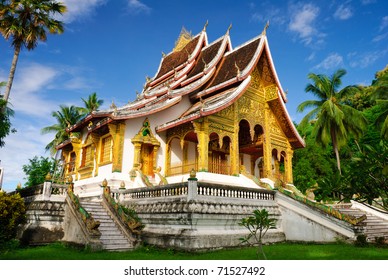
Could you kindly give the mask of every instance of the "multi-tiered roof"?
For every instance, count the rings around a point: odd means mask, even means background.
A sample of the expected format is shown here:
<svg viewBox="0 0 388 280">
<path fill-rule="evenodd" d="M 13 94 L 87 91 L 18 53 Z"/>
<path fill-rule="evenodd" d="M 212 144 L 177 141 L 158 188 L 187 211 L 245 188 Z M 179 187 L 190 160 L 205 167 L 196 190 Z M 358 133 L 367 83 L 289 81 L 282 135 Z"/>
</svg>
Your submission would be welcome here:
<svg viewBox="0 0 388 280">
<path fill-rule="evenodd" d="M 120 108 L 113 106 L 109 110 L 93 112 L 82 121 L 68 129 L 72 131 L 76 131 L 92 122 L 91 130 L 96 129 L 100 126 L 115 120 L 122 120 L 150 115 L 178 104 L 184 96 L 188 96 L 192 105 L 178 118 L 156 127 L 156 131 L 160 132 L 179 125 L 217 112 L 229 106 L 239 98 L 250 85 L 253 72 L 260 59 L 265 60 L 266 67 L 271 74 L 272 83 L 277 87 L 277 97 L 270 101 L 270 106 L 277 116 L 284 132 L 289 139 L 293 148 L 299 148 L 304 146 L 304 142 L 300 137 L 291 120 L 285 107 L 286 97 L 277 76 L 272 60 L 265 32 L 240 46 L 232 48 L 229 32 L 230 27 L 224 36 L 209 44 L 205 27 L 199 34 L 193 36 L 183 29 L 173 51 L 162 57 L 158 71 L 153 78 L 148 78 L 142 92 L 138 94 L 136 100 Z"/>
</svg>

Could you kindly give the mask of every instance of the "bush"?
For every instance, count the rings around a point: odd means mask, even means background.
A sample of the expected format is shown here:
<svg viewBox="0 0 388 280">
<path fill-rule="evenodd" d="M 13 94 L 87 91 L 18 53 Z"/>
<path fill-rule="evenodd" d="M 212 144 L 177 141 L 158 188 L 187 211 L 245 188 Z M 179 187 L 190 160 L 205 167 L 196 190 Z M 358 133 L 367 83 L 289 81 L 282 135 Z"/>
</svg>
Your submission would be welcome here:
<svg viewBox="0 0 388 280">
<path fill-rule="evenodd" d="M 360 234 L 362 235 L 358 235 L 355 242 L 355 245 L 359 247 L 364 247 L 368 246 L 367 237 L 366 235 Z"/>
<path fill-rule="evenodd" d="M 26 220 L 26 208 L 23 200 L 20 195 L 21 194 L 16 194 L 10 195 L 4 192 L 0 192 L 0 247 L 5 246 L 3 245 L 16 237 L 17 227 L 20 224 L 24 223 Z"/>
<path fill-rule="evenodd" d="M 385 241 L 385 237 L 383 236 L 379 236 L 381 237 L 375 237 L 375 242 L 378 247 L 385 247 L 387 245 Z"/>
</svg>

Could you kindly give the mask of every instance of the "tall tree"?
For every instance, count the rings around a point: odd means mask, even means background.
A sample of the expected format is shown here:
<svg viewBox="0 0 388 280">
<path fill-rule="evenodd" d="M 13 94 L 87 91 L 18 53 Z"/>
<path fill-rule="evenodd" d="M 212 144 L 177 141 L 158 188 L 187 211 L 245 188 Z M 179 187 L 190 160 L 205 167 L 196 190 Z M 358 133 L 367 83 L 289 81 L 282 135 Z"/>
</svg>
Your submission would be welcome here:
<svg viewBox="0 0 388 280">
<path fill-rule="evenodd" d="M 14 52 L 8 80 L 5 91 L 4 98 L 6 102 L 8 101 L 20 52 L 24 46 L 27 50 L 33 50 L 37 45 L 39 41 L 46 41 L 47 37 L 47 32 L 54 34 L 61 34 L 64 30 L 62 22 L 56 19 L 56 16 L 65 12 L 67 8 L 62 4 L 52 0 L 0 0 L 0 32 L 6 40 L 10 39 Z"/>
<path fill-rule="evenodd" d="M 55 148 L 56 146 L 69 138 L 69 133 L 65 130 L 72 125 L 76 124 L 82 117 L 81 108 L 74 106 L 67 107 L 60 104 L 60 110 L 52 112 L 52 116 L 56 119 L 56 123 L 50 126 L 42 128 L 41 133 L 45 134 L 50 133 L 55 133 L 54 139 L 46 146 L 46 150 L 50 150 L 53 155 L 56 151 Z"/>
<path fill-rule="evenodd" d="M 82 112 L 86 114 L 88 114 L 94 111 L 98 110 L 98 108 L 102 105 L 104 101 L 100 99 L 98 99 L 97 94 L 95 91 L 94 93 L 90 94 L 86 100 L 83 98 L 81 98 L 84 104 L 84 108 L 82 108 Z"/>
<path fill-rule="evenodd" d="M 314 95 L 318 100 L 308 100 L 301 103 L 297 108 L 299 112 L 303 112 L 306 108 L 310 107 L 314 108 L 302 119 L 301 124 L 303 126 L 312 119 L 316 119 L 313 132 L 315 136 L 316 141 L 324 146 L 331 142 L 336 156 L 338 169 L 341 175 L 341 167 L 340 163 L 339 150 L 346 142 L 350 134 L 354 135 L 356 138 L 361 136 L 363 131 L 367 124 L 367 122 L 361 112 L 343 103 L 344 97 L 353 94 L 360 89 L 355 86 L 347 86 L 338 91 L 342 83 L 341 79 L 347 72 L 343 69 L 338 69 L 331 77 L 321 74 L 310 73 L 308 77 L 312 82 L 306 86 L 305 91 Z"/>
</svg>

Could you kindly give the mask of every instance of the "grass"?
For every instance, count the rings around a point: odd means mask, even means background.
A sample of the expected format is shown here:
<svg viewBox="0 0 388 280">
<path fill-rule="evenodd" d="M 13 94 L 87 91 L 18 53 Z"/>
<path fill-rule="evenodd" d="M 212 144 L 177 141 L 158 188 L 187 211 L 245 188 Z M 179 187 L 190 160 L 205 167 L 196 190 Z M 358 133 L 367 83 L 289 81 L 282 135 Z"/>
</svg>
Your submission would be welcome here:
<svg viewBox="0 0 388 280">
<path fill-rule="evenodd" d="M 125 252 L 111 252 L 103 251 L 93 252 L 87 249 L 81 249 L 60 243 L 56 243 L 47 246 L 29 247 L 22 248 L 17 246 L 11 248 L 0 250 L 0 260 L 256 260 L 256 248 L 248 247 L 233 249 L 228 249 L 206 252 L 180 252 L 172 250 L 165 250 L 152 247 L 141 247 L 133 251 Z M 351 244 L 346 244 L 338 243 L 332 244 L 279 243 L 264 246 L 264 250 L 268 260 L 388 260 L 388 248 L 369 245 L 365 247 L 358 247 Z"/>
</svg>

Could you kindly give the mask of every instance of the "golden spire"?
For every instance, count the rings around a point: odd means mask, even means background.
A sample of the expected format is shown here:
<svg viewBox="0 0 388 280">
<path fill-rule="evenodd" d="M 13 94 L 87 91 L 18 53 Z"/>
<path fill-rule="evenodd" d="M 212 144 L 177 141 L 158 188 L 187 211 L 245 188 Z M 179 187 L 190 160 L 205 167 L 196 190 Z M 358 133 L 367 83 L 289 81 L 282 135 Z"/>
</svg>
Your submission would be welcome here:
<svg viewBox="0 0 388 280">
<path fill-rule="evenodd" d="M 269 20 L 268 20 L 262 32 L 262 35 L 266 36 L 266 30 L 268 29 L 269 25 Z"/>
</svg>

